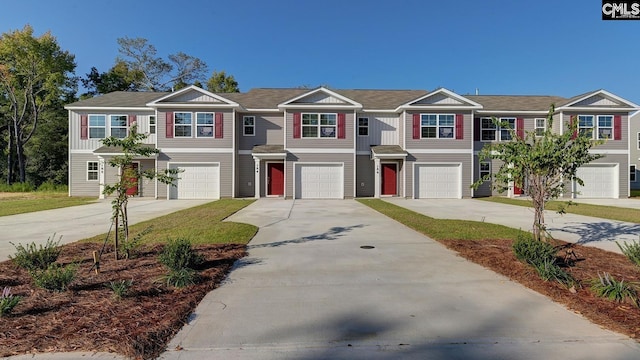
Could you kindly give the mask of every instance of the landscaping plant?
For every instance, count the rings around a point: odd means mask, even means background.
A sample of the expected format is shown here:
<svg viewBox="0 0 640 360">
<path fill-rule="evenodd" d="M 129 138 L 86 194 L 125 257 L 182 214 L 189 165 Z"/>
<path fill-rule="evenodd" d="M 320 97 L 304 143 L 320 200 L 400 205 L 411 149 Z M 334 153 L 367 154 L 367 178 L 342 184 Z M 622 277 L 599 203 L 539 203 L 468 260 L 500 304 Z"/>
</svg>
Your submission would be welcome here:
<svg viewBox="0 0 640 360">
<path fill-rule="evenodd" d="M 55 237 L 55 233 L 52 237 L 48 238 L 44 246 L 33 243 L 27 244 L 26 247 L 21 244 L 15 244 L 11 243 L 16 249 L 15 256 L 8 256 L 16 265 L 27 270 L 46 269 L 50 266 L 49 265 L 55 262 L 60 254 L 61 250 L 59 244 L 62 238 L 61 235 L 57 242 L 53 240 Z"/>
<path fill-rule="evenodd" d="M 170 239 L 159 256 L 159 262 L 169 269 L 169 273 L 163 276 L 160 280 L 170 286 L 179 287 L 184 287 L 195 283 L 197 279 L 197 272 L 193 269 L 204 262 L 203 257 L 194 250 L 189 240 L 182 238 Z"/>
<path fill-rule="evenodd" d="M 8 314 L 12 311 L 15 306 L 17 306 L 22 297 L 11 294 L 11 289 L 8 287 L 4 287 L 2 294 L 0 296 L 0 317 Z"/>
<path fill-rule="evenodd" d="M 514 253 L 518 259 L 532 265 L 544 264 L 546 262 L 555 262 L 556 249 L 549 243 L 536 240 L 529 234 L 520 233 L 517 237 L 512 246 Z"/>
<path fill-rule="evenodd" d="M 133 280 L 122 280 L 120 281 L 111 281 L 108 286 L 113 292 L 114 293 L 113 295 L 115 299 L 121 299 L 127 296 L 129 288 L 130 288 L 133 282 Z"/>
<path fill-rule="evenodd" d="M 610 274 L 605 272 L 602 276 L 599 272 L 598 275 L 598 279 L 593 279 L 592 282 L 591 289 L 597 296 L 609 299 L 610 300 L 618 302 L 623 302 L 627 300 L 631 302 L 636 306 L 639 306 L 638 295 L 636 286 L 629 282 L 625 282 L 624 280 L 618 281 L 613 278 Z"/>
<path fill-rule="evenodd" d="M 640 242 L 632 242 L 628 244 L 625 240 L 622 246 L 618 241 L 615 242 L 625 256 L 636 265 L 640 266 Z"/>
<path fill-rule="evenodd" d="M 70 264 L 66 266 L 63 266 L 57 263 L 53 263 L 43 270 L 38 270 L 40 269 L 29 271 L 32 277 L 36 286 L 52 291 L 59 291 L 57 292 L 65 291 L 69 285 L 75 278 L 78 267 L 76 264 Z"/>
</svg>

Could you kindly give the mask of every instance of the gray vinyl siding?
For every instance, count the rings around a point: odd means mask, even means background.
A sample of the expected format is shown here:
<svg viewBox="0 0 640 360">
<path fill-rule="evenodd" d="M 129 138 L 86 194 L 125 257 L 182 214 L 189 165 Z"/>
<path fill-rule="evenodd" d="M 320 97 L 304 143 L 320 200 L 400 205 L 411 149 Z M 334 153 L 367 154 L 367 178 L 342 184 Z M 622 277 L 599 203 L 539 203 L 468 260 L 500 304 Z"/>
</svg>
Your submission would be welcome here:
<svg viewBox="0 0 640 360">
<path fill-rule="evenodd" d="M 611 116 L 621 115 L 621 140 L 617 140 L 609 139 L 603 144 L 596 147 L 599 150 L 628 150 L 629 129 L 628 125 L 629 117 L 627 113 L 622 114 L 613 112 L 587 112 L 585 111 L 581 112 L 567 112 L 563 113 L 564 121 L 565 124 L 569 124 L 571 115 L 576 117 L 579 115 L 594 115 L 594 122 L 596 129 L 594 129 L 594 134 L 597 130 L 597 116 L 600 115 L 613 115 Z"/>
<path fill-rule="evenodd" d="M 411 154 L 411 152 L 403 166 L 406 175 L 404 176 L 406 180 L 404 184 L 406 188 L 406 197 L 413 198 L 414 184 L 414 179 L 415 163 L 440 163 L 445 164 L 458 163 L 462 164 L 461 173 L 461 193 L 463 198 L 468 198 L 472 196 L 470 185 L 473 183 L 473 167 L 471 154 Z M 402 175 L 401 173 L 400 179 L 402 179 Z"/>
<path fill-rule="evenodd" d="M 73 152 L 75 150 L 94 150 L 102 146 L 103 146 L 101 139 L 81 139 L 81 115 L 87 115 L 91 114 L 102 115 L 106 115 L 106 123 L 105 136 L 110 136 L 109 115 L 136 115 L 136 121 L 139 125 L 138 132 L 144 133 L 148 132 L 148 120 L 149 116 L 155 113 L 151 110 L 147 112 L 141 111 L 125 111 L 127 110 L 116 111 L 94 110 L 96 111 L 83 111 L 81 112 L 69 111 L 69 150 Z M 155 140 L 154 136 L 149 137 L 142 142 L 152 144 Z"/>
<path fill-rule="evenodd" d="M 355 124 L 355 130 L 357 147 L 356 151 L 369 151 L 371 146 L 380 145 L 400 145 L 400 133 L 399 131 L 400 119 L 398 114 L 388 113 L 373 114 L 371 113 L 358 113 Z M 362 117 L 369 118 L 369 136 L 360 136 L 358 132 L 358 123 L 357 119 Z"/>
<path fill-rule="evenodd" d="M 634 116 L 629 117 L 629 133 L 630 165 L 636 165 L 636 182 L 630 182 L 631 189 L 640 189 L 640 168 L 637 167 L 640 166 L 640 141 L 638 135 L 640 132 L 640 112 L 637 112 Z"/>
<path fill-rule="evenodd" d="M 492 190 L 492 181 L 489 180 L 484 182 L 478 189 L 472 191 L 473 197 L 487 197 L 493 195 Z M 480 159 L 476 154 L 474 157 L 473 172 L 473 180 L 474 182 L 480 179 Z M 491 172 L 493 173 L 494 167 L 498 161 L 496 160 L 484 160 L 491 163 L 490 168 Z"/>
<path fill-rule="evenodd" d="M 141 178 L 139 186 L 139 196 L 144 197 L 155 197 L 155 193 L 156 179 Z M 155 160 L 147 159 L 139 161 L 139 171 L 155 170 Z"/>
<path fill-rule="evenodd" d="M 413 114 L 417 112 L 407 112 L 404 124 L 406 128 L 404 139 L 406 144 L 406 148 L 409 153 L 411 149 L 440 149 L 444 150 L 451 149 L 471 149 L 473 141 L 472 126 L 472 118 L 471 113 L 464 113 L 463 130 L 463 139 L 413 139 Z M 441 111 L 433 110 L 426 110 L 419 113 L 425 114 L 458 114 L 461 112 Z"/>
<path fill-rule="evenodd" d="M 368 156 L 356 156 L 356 197 L 373 197 L 375 193 L 374 185 L 375 184 L 374 161 Z"/>
<path fill-rule="evenodd" d="M 292 198 L 294 194 L 293 190 L 295 181 L 294 172 L 294 165 L 297 163 L 344 163 L 343 167 L 344 171 L 343 176 L 343 192 L 345 198 L 352 198 L 354 195 L 354 154 L 300 154 L 290 153 L 285 164 L 285 196 L 288 198 Z"/>
<path fill-rule="evenodd" d="M 219 163 L 220 167 L 219 171 L 220 175 L 220 198 L 233 197 L 232 187 L 233 177 L 233 169 L 232 162 L 233 154 L 205 153 L 163 153 L 158 154 L 157 162 L 158 172 L 167 169 L 167 164 L 186 163 Z M 163 199 L 167 199 L 167 185 L 160 183 L 158 185 L 158 198 Z"/>
<path fill-rule="evenodd" d="M 221 109 L 191 109 L 163 109 L 158 110 L 157 120 L 157 132 L 158 136 L 157 145 L 159 149 L 186 148 L 232 148 L 234 132 L 233 125 L 233 111 Z M 223 113 L 223 139 L 217 139 L 213 137 L 201 138 L 196 138 L 196 123 L 195 112 Z M 190 112 L 194 114 L 192 117 L 192 138 L 180 137 L 166 138 L 166 112 Z"/>
<path fill-rule="evenodd" d="M 331 138 L 303 138 L 293 139 L 293 112 L 286 112 L 286 149 L 305 148 L 329 148 L 354 149 L 354 113 L 352 112 L 337 111 L 329 109 L 309 109 L 311 110 L 297 111 L 294 112 L 307 113 L 345 113 L 345 139 Z"/>
<path fill-rule="evenodd" d="M 238 141 L 237 145 L 239 150 L 250 150 L 256 145 L 284 145 L 284 115 L 280 113 L 258 114 L 248 113 L 237 114 L 237 128 L 236 132 Z M 255 116 L 255 136 L 244 136 L 243 119 L 246 116 Z"/>
<path fill-rule="evenodd" d="M 236 189 L 237 189 L 238 197 L 255 197 L 255 172 L 254 174 L 255 161 L 251 155 L 238 155 L 237 160 L 236 168 L 237 172 L 237 181 L 238 181 Z M 261 169 L 260 174 L 264 174 L 262 169 L 265 166 L 261 163 Z M 262 187 L 262 181 L 261 184 Z"/>
<path fill-rule="evenodd" d="M 629 163 L 627 155 L 611 154 L 605 156 L 588 164 L 596 164 L 600 163 L 609 164 L 619 164 L 618 168 L 619 172 L 618 177 L 619 194 L 619 198 L 628 198 L 629 190 Z M 572 191 L 576 190 L 573 188 L 571 183 L 568 183 L 567 186 L 568 191 L 565 192 L 564 197 L 567 198 L 572 198 L 573 196 Z"/>
<path fill-rule="evenodd" d="M 503 118 L 519 118 L 523 119 L 524 129 L 525 135 L 531 132 L 535 131 L 535 120 L 538 118 L 546 118 L 546 115 L 532 115 L 528 114 L 524 115 L 512 114 L 503 114 L 497 113 L 495 114 L 476 114 L 475 117 L 476 119 L 489 118 L 494 117 L 498 119 Z M 496 143 L 500 143 L 500 141 L 480 141 L 480 137 L 476 139 L 474 133 L 474 138 L 473 151 L 479 151 L 485 146 L 489 144 Z M 477 133 L 481 137 L 481 128 L 479 128 Z M 473 125 L 481 126 L 480 121 Z M 499 135 L 500 134 L 496 133 L 496 139 L 499 139 Z M 556 127 L 554 121 L 554 129 Z"/>
<path fill-rule="evenodd" d="M 91 181 L 87 181 L 87 162 L 92 161 L 98 161 L 98 157 L 91 154 L 86 154 L 70 153 L 70 165 L 69 163 L 70 172 L 69 183 L 71 196 L 93 196 L 98 198 L 100 194 L 99 180 Z"/>
</svg>

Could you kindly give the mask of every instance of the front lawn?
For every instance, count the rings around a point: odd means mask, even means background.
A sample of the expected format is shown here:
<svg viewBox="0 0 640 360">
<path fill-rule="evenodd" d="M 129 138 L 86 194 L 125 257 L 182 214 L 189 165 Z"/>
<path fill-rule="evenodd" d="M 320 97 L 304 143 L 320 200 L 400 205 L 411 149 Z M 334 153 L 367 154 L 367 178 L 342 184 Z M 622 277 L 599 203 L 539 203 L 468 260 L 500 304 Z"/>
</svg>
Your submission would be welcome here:
<svg viewBox="0 0 640 360">
<path fill-rule="evenodd" d="M 21 192 L 17 193 L 11 192 L 0 192 L 0 216 L 5 216 L 47 210 L 88 204 L 98 201 L 96 197 L 69 197 L 66 192 L 43 192 L 35 191 L 33 192 Z"/>
<path fill-rule="evenodd" d="M 143 245 L 132 253 L 133 257 L 127 260 L 114 260 L 112 240 L 108 242 L 100 261 L 100 273 L 93 272 L 92 252 L 103 250 L 105 235 L 62 246 L 62 253 L 56 262 L 63 265 L 74 264 L 78 266 L 76 277 L 66 291 L 54 292 L 35 287 L 28 272 L 9 261 L 0 263 L 0 291 L 9 286 L 12 294 L 22 296 L 21 300 L 11 313 L 0 317 L 0 357 L 28 353 L 61 351 L 113 352 L 133 358 L 148 359 L 157 357 L 165 348 L 168 341 L 183 327 L 189 316 L 206 294 L 220 285 L 236 261 L 246 255 L 246 245 L 257 232 L 256 226 L 221 221 L 239 210 L 251 204 L 253 200 L 233 200 L 229 199 L 212 202 L 131 226 L 132 235 L 151 225 L 152 231 L 143 238 Z M 162 279 L 169 271 L 157 261 L 167 239 L 183 237 L 192 241 L 205 262 L 197 267 L 197 284 L 182 288 L 175 288 Z M 132 283 L 122 298 L 117 298 L 112 286 L 123 281 Z"/>
<path fill-rule="evenodd" d="M 564 205 L 565 212 L 574 214 L 594 217 L 613 220 L 636 223 L 640 223 L 640 210 L 636 209 L 597 205 L 573 202 L 574 205 L 568 206 L 568 202 L 564 201 L 549 201 L 545 210 L 557 211 Z M 532 207 L 530 200 L 509 198 L 505 197 L 493 196 L 494 197 L 476 198 L 478 200 L 528 207 Z"/>
</svg>

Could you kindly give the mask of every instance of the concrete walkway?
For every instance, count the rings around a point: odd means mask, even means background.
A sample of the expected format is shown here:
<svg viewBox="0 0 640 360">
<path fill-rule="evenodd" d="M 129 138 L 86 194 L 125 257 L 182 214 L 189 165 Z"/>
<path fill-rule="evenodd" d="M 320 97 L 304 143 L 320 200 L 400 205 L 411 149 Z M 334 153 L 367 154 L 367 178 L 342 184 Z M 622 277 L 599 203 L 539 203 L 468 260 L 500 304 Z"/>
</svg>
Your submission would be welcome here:
<svg viewBox="0 0 640 360">
<path fill-rule="evenodd" d="M 33 242 L 37 244 L 43 244 L 56 233 L 55 240 L 62 236 L 62 243 L 68 243 L 108 232 L 111 224 L 111 200 L 103 200 L 96 203 L 78 206 L 0 217 L 0 261 L 7 260 L 8 256 L 15 253 L 15 247 L 9 243 L 20 244 L 27 244 Z M 134 224 L 187 208 L 210 202 L 212 200 L 158 200 L 139 198 L 131 198 L 128 206 L 130 223 Z"/>
<path fill-rule="evenodd" d="M 434 218 L 470 220 L 488 222 L 529 231 L 532 227 L 534 213 L 532 208 L 520 206 L 502 204 L 473 199 L 450 199 L 422 200 L 395 198 L 387 198 L 386 201 Z M 561 215 L 553 211 L 545 211 L 545 217 L 549 231 L 554 238 L 599 248 L 617 253 L 621 252 L 615 242 L 637 241 L 640 234 L 640 224 L 617 221 L 572 214 Z M 627 207 L 636 204 L 636 200 L 620 199 L 625 201 L 618 203 L 612 202 L 616 199 L 601 201 L 600 205 Z M 587 203 L 598 203 L 597 199 Z"/>
<path fill-rule="evenodd" d="M 237 213 L 229 220 L 260 225 L 260 230 L 249 246 L 249 256 L 238 262 L 224 285 L 207 295 L 195 311 L 192 321 L 179 332 L 161 358 L 166 360 L 215 359 L 535 359 L 551 358 L 574 359 L 623 359 L 640 358 L 640 345 L 627 337 L 605 330 L 542 296 L 484 268 L 464 260 L 437 243 L 352 200 L 336 201 L 295 201 L 262 199 Z"/>
</svg>

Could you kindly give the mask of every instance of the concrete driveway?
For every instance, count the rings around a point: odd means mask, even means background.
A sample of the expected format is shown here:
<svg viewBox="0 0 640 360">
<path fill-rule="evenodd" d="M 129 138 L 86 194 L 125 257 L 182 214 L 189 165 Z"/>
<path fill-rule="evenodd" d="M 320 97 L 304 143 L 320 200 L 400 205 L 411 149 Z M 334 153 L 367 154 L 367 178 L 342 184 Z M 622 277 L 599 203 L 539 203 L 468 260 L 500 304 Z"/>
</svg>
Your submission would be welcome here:
<svg viewBox="0 0 640 360">
<path fill-rule="evenodd" d="M 38 244 L 44 244 L 55 232 L 56 240 L 62 235 L 62 243 L 68 243 L 108 232 L 111 224 L 111 200 L 103 200 L 96 203 L 78 206 L 0 217 L 0 261 L 7 260 L 8 256 L 15 253 L 15 247 L 9 243 L 24 244 L 34 242 Z M 187 208 L 210 202 L 212 200 L 152 200 L 141 198 L 131 198 L 128 206 L 130 223 L 133 224 Z"/>
<path fill-rule="evenodd" d="M 171 342 L 162 359 L 459 359 L 536 359 L 551 358 L 574 359 L 621 359 L 640 358 L 640 345 L 623 335 L 604 330 L 546 298 L 507 279 L 459 257 L 439 244 L 352 200 L 324 201 L 301 201 L 261 199 L 228 219 L 260 226 L 260 230 L 249 246 L 249 256 L 238 262 L 224 285 L 207 295 L 197 308 L 191 320 Z"/>
<path fill-rule="evenodd" d="M 496 203 L 473 199 L 415 199 L 387 198 L 386 201 L 434 218 L 470 220 L 488 222 L 528 231 L 532 229 L 534 213 L 532 208 Z M 640 234 L 640 224 L 609 220 L 572 214 L 561 215 L 553 211 L 545 211 L 545 218 L 548 230 L 554 238 L 595 247 L 614 252 L 622 253 L 615 242 L 637 241 Z M 636 200 L 622 199 L 618 204 L 615 199 L 603 201 L 589 201 L 588 203 L 610 206 L 630 207 L 640 203 Z"/>
</svg>

